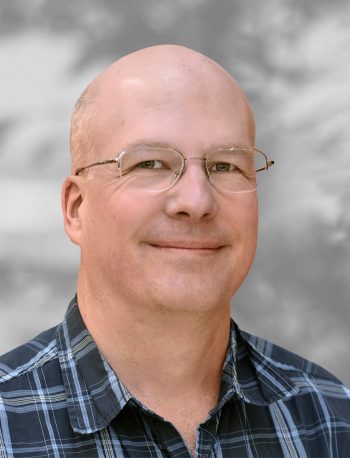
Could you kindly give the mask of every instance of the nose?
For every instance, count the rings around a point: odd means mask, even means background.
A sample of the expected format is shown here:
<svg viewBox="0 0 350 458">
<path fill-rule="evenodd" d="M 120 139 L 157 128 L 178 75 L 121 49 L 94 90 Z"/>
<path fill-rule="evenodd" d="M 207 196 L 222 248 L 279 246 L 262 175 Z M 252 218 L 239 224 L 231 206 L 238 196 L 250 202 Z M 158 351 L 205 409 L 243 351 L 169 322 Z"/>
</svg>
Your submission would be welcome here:
<svg viewBox="0 0 350 458">
<path fill-rule="evenodd" d="M 215 198 L 215 190 L 210 183 L 206 172 L 203 166 L 203 158 L 190 158 L 196 161 L 186 161 L 186 166 L 181 176 L 174 186 L 165 193 L 167 193 L 166 208 L 165 210 L 169 217 L 179 217 L 186 218 L 193 221 L 212 218 L 217 213 L 217 202 Z"/>
</svg>

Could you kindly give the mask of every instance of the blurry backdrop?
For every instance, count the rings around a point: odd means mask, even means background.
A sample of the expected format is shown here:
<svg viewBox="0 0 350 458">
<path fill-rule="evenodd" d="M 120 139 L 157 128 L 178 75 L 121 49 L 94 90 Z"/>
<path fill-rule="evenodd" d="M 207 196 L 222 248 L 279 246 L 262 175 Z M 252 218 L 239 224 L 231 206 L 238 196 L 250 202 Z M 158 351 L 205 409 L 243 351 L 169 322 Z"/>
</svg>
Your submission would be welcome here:
<svg viewBox="0 0 350 458">
<path fill-rule="evenodd" d="M 69 119 L 74 102 L 87 83 L 103 68 L 122 55 L 137 49 L 159 43 L 176 43 L 192 47 L 216 60 L 234 75 L 248 94 L 257 118 L 257 146 L 266 151 L 276 162 L 260 190 L 261 228 L 256 262 L 246 282 L 232 302 L 232 314 L 242 328 L 271 340 L 319 363 L 350 384 L 349 344 L 350 250 L 350 165 L 349 157 L 350 122 L 350 34 L 349 29 L 350 5 L 347 0 L 311 0 L 304 2 L 271 0 L 267 2 L 248 0 L 162 0 L 92 1 L 4 0 L 0 7 L 0 354 L 32 337 L 40 331 L 61 321 L 68 303 L 75 291 L 79 252 L 64 235 L 60 207 L 60 183 L 69 170 Z"/>
</svg>

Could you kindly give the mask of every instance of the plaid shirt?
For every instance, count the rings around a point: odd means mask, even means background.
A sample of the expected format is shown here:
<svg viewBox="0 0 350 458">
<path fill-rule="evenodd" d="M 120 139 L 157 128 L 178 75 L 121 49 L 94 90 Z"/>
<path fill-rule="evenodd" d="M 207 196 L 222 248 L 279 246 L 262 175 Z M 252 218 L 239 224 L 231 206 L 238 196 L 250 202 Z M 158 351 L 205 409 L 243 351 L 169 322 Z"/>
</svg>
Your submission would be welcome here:
<svg viewBox="0 0 350 458">
<path fill-rule="evenodd" d="M 190 457 L 189 450 L 173 425 L 148 409 L 129 393 L 97 349 L 83 322 L 75 298 L 70 305 L 63 323 L 0 358 L 0 457 L 74 457 Z M 218 405 L 209 412 L 207 419 L 197 429 L 196 457 L 316 457 L 350 457 L 350 391 L 325 370 L 291 353 L 261 339 L 240 331 L 232 320 L 230 343 L 224 365 Z"/>
</svg>

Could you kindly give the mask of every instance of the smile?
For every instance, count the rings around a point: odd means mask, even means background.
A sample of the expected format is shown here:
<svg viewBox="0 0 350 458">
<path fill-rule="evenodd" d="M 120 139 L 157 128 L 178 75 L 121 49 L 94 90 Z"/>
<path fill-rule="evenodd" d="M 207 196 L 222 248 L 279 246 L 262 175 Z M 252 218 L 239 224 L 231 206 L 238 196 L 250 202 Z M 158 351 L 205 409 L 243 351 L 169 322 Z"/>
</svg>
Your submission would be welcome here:
<svg viewBox="0 0 350 458">
<path fill-rule="evenodd" d="M 222 249 L 224 245 L 215 244 L 211 243 L 195 242 L 182 241 L 180 242 L 168 242 L 150 243 L 149 245 L 154 248 L 165 251 L 184 254 L 203 255 L 208 255 L 216 253 Z"/>
</svg>

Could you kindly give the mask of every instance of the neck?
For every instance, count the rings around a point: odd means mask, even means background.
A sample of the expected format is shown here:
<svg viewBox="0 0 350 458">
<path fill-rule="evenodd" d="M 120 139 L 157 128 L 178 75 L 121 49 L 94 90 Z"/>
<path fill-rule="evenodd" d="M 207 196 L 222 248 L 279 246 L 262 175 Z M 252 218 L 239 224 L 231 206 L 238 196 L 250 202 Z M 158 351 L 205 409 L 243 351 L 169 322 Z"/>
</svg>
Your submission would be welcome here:
<svg viewBox="0 0 350 458">
<path fill-rule="evenodd" d="M 78 283 L 78 295 L 79 307 L 83 320 L 101 352 L 128 390 L 140 400 L 150 406 L 150 400 L 159 405 L 165 402 L 169 404 L 195 397 L 199 403 L 202 398 L 210 409 L 216 405 L 220 387 L 221 373 L 229 339 L 230 325 L 229 305 L 214 308 L 210 313 L 207 308 L 205 313 L 178 312 L 160 307 L 148 307 L 145 302 L 128 304 L 123 298 L 93 293 L 80 279 Z"/>
</svg>

